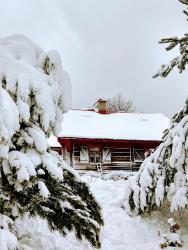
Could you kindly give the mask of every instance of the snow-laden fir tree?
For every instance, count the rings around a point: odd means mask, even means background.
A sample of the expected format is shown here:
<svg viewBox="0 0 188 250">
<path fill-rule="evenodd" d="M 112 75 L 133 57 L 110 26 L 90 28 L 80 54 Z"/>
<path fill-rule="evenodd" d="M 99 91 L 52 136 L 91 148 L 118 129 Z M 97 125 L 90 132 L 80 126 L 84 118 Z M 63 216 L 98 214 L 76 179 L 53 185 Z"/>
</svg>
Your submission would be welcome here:
<svg viewBox="0 0 188 250">
<path fill-rule="evenodd" d="M 183 110 L 182 110 L 172 118 L 170 127 L 164 134 L 164 142 L 147 158 L 145 160 L 141 166 L 139 171 L 128 183 L 126 189 L 126 195 L 124 205 L 129 214 L 139 214 L 153 210 L 155 207 L 160 206 L 166 201 L 168 201 L 170 205 L 170 211 L 173 212 L 178 210 L 187 208 L 188 204 L 188 99 Z M 161 43 L 168 43 L 166 50 L 170 50 L 179 45 L 180 54 L 176 57 L 167 65 L 162 65 L 160 69 L 154 77 L 160 76 L 165 78 L 175 66 L 182 72 L 185 68 L 188 61 L 188 35 L 186 34 L 181 38 L 175 37 L 161 40 Z M 185 3 L 188 1 L 179 1 Z M 188 15 L 187 11 L 183 12 Z"/>
<path fill-rule="evenodd" d="M 14 223 L 15 220 L 26 213 L 32 216 L 39 216 L 44 219 L 46 219 L 51 230 L 56 230 L 65 235 L 69 231 L 74 230 L 77 237 L 81 239 L 84 237 L 90 241 L 93 246 L 100 247 L 99 233 L 102 222 L 100 207 L 96 202 L 85 183 L 81 181 L 74 171 L 62 161 L 62 160 L 55 152 L 51 151 L 47 143 L 47 139 L 52 132 L 57 135 L 61 125 L 63 113 L 69 109 L 70 105 L 70 86 L 68 74 L 63 70 L 60 56 L 56 51 L 52 50 L 47 53 L 37 46 L 24 36 L 20 35 L 16 35 L 6 38 L 0 39 L 0 249 L 3 250 L 19 248 L 19 242 L 18 238 L 19 232 L 15 232 Z"/>
</svg>

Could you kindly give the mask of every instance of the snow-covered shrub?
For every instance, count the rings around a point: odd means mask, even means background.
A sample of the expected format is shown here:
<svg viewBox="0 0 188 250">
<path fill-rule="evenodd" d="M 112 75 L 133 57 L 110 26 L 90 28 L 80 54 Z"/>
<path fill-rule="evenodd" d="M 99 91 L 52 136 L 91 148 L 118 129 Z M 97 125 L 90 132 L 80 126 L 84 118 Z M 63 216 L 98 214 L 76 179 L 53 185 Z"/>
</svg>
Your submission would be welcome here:
<svg viewBox="0 0 188 250">
<path fill-rule="evenodd" d="M 124 206 L 129 213 L 135 212 L 137 214 L 150 211 L 154 208 L 161 205 L 165 200 L 169 201 L 171 212 L 187 208 L 188 204 L 188 101 L 187 99 L 184 109 L 172 118 L 170 129 L 165 132 L 164 141 L 142 164 L 138 173 L 128 181 L 126 189 L 126 194 Z M 176 65 L 180 72 L 184 71 L 185 67 L 188 62 L 188 37 L 186 33 L 183 38 L 179 38 L 175 37 L 161 40 L 161 43 L 167 43 L 168 45 L 166 49 L 169 50 L 179 45 L 180 53 L 181 54 L 176 57 L 167 65 L 162 65 L 155 77 L 159 76 L 166 77 Z M 188 15 L 187 10 L 184 14 Z"/>
<path fill-rule="evenodd" d="M 100 226 L 102 223 L 100 208 L 93 197 L 85 183 L 81 181 L 77 175 L 70 167 L 65 164 L 59 156 L 48 147 L 47 140 L 51 133 L 57 134 L 60 130 L 63 114 L 70 108 L 70 82 L 68 74 L 63 70 L 60 55 L 54 50 L 45 52 L 25 37 L 21 35 L 15 35 L 7 38 L 0 39 L 0 226 L 0 245 L 2 250 L 11 249 L 15 249 L 18 242 L 14 226 L 14 221 L 23 214 L 28 213 L 33 216 L 37 215 L 44 219 L 46 219 L 51 230 L 57 230 L 61 233 L 64 234 L 71 230 L 75 231 L 76 236 L 80 239 L 84 236 L 96 247 L 100 246 L 99 238 Z"/>
<path fill-rule="evenodd" d="M 162 249 L 168 247 L 182 247 L 183 243 L 183 242 L 180 236 L 177 231 L 178 231 L 180 227 L 179 224 L 176 223 L 173 218 L 169 218 L 168 221 L 169 228 L 169 232 L 165 234 L 161 234 L 159 231 L 159 236 L 161 237 L 161 241 L 160 246 Z"/>
<path fill-rule="evenodd" d="M 103 179 L 106 180 L 111 180 L 115 181 L 124 180 L 128 180 L 128 178 L 134 175 L 132 172 L 122 171 L 112 171 L 108 173 L 103 176 Z"/>
</svg>

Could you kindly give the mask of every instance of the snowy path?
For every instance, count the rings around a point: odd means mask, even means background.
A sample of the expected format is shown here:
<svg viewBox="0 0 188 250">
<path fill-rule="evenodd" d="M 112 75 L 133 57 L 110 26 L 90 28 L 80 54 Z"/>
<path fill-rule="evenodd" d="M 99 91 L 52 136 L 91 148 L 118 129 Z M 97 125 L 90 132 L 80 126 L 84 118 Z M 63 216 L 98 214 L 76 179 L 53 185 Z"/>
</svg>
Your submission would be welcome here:
<svg viewBox="0 0 188 250">
<path fill-rule="evenodd" d="M 125 181 L 103 181 L 98 179 L 97 181 L 90 184 L 90 188 L 103 208 L 103 212 L 104 220 L 105 225 L 102 232 L 102 250 L 160 250 L 160 237 L 156 234 L 159 229 L 163 232 L 167 232 L 168 228 L 166 220 L 162 219 L 159 213 L 156 213 L 152 216 L 144 219 L 139 216 L 135 218 L 130 217 L 126 213 L 121 207 L 124 191 Z M 188 250 L 184 243 L 184 248 L 175 248 L 176 249 Z M 174 250 L 174 248 L 166 248 L 170 250 Z"/>
<path fill-rule="evenodd" d="M 103 209 L 103 213 L 105 225 L 102 232 L 102 250 L 147 250 L 156 250 L 160 249 L 159 246 L 159 238 L 156 231 L 157 225 L 157 220 L 149 224 L 144 221 L 141 217 L 133 218 L 129 217 L 125 212 L 120 206 L 123 197 L 125 182 L 123 181 L 107 181 L 97 180 L 97 182 L 91 183 L 91 190 L 95 195 L 98 201 L 101 205 Z"/>
</svg>

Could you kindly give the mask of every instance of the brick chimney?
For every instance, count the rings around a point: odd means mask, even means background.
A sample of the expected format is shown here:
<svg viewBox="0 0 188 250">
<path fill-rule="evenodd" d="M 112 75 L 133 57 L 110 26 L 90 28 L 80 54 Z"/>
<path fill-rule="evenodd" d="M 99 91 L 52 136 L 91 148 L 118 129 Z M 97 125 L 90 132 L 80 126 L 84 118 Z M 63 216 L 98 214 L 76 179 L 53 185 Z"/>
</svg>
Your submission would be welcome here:
<svg viewBox="0 0 188 250">
<path fill-rule="evenodd" d="M 97 102 L 98 113 L 105 114 L 107 113 L 107 101 L 102 99 L 99 99 Z"/>
</svg>

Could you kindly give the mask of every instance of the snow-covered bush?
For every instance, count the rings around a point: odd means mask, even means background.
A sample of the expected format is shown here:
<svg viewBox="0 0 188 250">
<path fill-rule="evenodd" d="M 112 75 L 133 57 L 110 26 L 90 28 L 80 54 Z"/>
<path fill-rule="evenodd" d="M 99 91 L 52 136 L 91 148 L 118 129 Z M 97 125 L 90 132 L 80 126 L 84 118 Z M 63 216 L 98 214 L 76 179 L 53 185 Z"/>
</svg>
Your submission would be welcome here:
<svg viewBox="0 0 188 250">
<path fill-rule="evenodd" d="M 183 242 L 180 236 L 177 231 L 178 231 L 180 227 L 179 224 L 176 223 L 173 218 L 169 218 L 168 221 L 169 228 L 169 232 L 165 234 L 161 234 L 159 231 L 159 236 L 161 237 L 161 241 L 160 246 L 162 249 L 168 247 L 182 247 L 183 243 Z"/>
<path fill-rule="evenodd" d="M 37 215 L 44 219 L 46 219 L 51 230 L 57 230 L 64 235 L 69 231 L 74 230 L 77 237 L 80 239 L 84 236 L 96 247 L 100 246 L 99 236 L 100 228 L 102 221 L 99 207 L 85 183 L 81 181 L 74 171 L 62 161 L 60 157 L 48 147 L 47 140 L 48 136 L 52 133 L 57 134 L 60 129 L 63 115 L 70 107 L 70 82 L 68 74 L 63 70 L 60 56 L 54 49 L 46 53 L 24 36 L 20 35 L 16 35 L 6 38 L 0 39 L 0 245 L 2 250 L 11 249 L 15 249 L 19 243 L 17 237 L 19 233 L 15 231 L 14 221 L 23 214 L 28 213 L 32 216 Z"/>
<path fill-rule="evenodd" d="M 135 175 L 131 172 L 123 171 L 112 171 L 108 173 L 103 176 L 103 179 L 106 180 L 111 180 L 115 181 L 124 180 L 128 180 L 131 176 Z"/>
<path fill-rule="evenodd" d="M 138 173 L 128 181 L 126 189 L 126 194 L 124 206 L 130 214 L 134 213 L 139 214 L 143 212 L 148 212 L 152 210 L 156 207 L 162 205 L 165 200 L 169 201 L 171 212 L 187 208 L 188 204 L 188 101 L 187 99 L 184 109 L 172 118 L 170 129 L 165 132 L 164 141 L 142 164 Z M 166 39 L 162 39 L 161 43 L 167 43 L 169 44 L 166 49 L 169 50 L 179 45 L 180 55 L 176 56 L 168 65 L 162 65 L 159 71 L 154 77 L 160 76 L 165 77 L 168 75 L 175 66 L 182 72 L 188 62 L 188 37 L 187 34 L 180 38 L 175 37 Z M 184 14 L 188 15 L 187 10 Z"/>
</svg>

